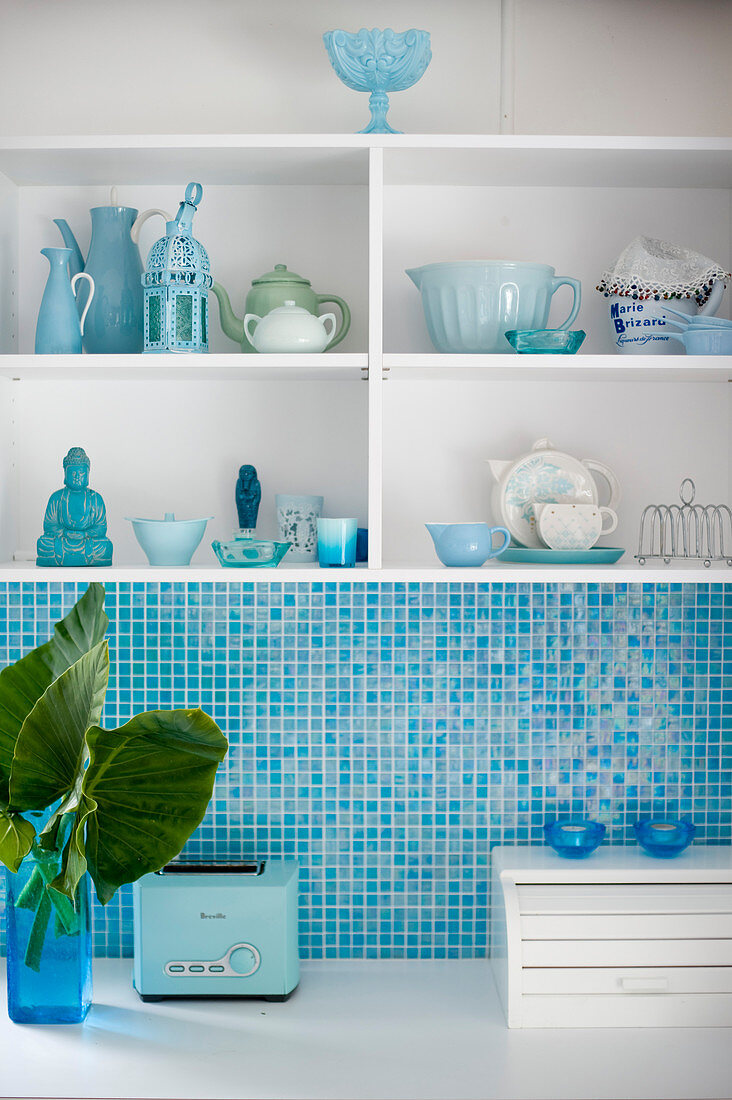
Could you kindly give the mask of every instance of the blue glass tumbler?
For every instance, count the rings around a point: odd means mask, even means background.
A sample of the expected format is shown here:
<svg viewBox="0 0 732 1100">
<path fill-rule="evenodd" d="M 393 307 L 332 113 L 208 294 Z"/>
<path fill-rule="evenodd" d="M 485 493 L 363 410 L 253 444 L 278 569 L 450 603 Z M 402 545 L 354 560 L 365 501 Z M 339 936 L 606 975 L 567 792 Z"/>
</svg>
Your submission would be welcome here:
<svg viewBox="0 0 732 1100">
<path fill-rule="evenodd" d="M 357 518 L 318 518 L 317 522 L 318 540 L 318 559 L 320 567 L 354 567 L 356 558 L 357 526 Z"/>
</svg>

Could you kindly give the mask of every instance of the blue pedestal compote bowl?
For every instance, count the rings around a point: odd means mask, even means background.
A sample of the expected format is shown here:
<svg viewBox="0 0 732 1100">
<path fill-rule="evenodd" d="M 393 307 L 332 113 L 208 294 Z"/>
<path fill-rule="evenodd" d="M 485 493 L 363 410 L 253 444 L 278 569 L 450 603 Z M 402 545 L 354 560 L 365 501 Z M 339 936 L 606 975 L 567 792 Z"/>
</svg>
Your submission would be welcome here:
<svg viewBox="0 0 732 1100">
<path fill-rule="evenodd" d="M 367 91 L 371 93 L 369 101 L 371 120 L 361 133 L 402 133 L 390 126 L 386 120 L 389 103 L 388 92 L 405 90 L 415 84 L 422 76 L 431 60 L 430 35 L 426 31 L 413 29 L 403 32 L 395 32 L 388 28 L 383 30 L 363 28 L 356 33 L 336 30 L 325 33 L 323 37 L 331 64 L 340 80 L 348 87 L 358 91 Z"/>
</svg>

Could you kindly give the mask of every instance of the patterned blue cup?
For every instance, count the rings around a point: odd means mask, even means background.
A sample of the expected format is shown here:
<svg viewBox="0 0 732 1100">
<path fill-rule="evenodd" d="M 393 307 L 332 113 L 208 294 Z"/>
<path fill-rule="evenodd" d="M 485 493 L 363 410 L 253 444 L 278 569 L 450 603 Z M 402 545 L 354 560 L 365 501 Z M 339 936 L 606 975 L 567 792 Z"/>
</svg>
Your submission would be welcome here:
<svg viewBox="0 0 732 1100">
<path fill-rule="evenodd" d="M 317 518 L 318 546 L 318 559 L 320 567 L 351 567 L 355 565 L 357 536 L 357 518 Z"/>
</svg>

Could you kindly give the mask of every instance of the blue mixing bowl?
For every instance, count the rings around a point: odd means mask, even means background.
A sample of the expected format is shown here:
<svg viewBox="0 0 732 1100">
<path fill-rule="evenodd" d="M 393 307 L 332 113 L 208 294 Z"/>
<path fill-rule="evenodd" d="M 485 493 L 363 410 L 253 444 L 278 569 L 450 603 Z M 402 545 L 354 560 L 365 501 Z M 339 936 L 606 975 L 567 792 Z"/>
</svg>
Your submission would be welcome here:
<svg viewBox="0 0 732 1100">
<path fill-rule="evenodd" d="M 644 850 L 654 857 L 665 858 L 672 858 L 680 854 L 692 841 L 696 830 L 694 825 L 689 822 L 673 819 L 654 819 L 637 822 L 634 826 L 634 830 L 637 840 Z"/>
<path fill-rule="evenodd" d="M 585 858 L 594 852 L 603 840 L 607 829 L 602 823 L 580 818 L 571 818 L 544 824 L 544 832 L 546 841 L 561 857 L 574 859 Z"/>
<path fill-rule="evenodd" d="M 420 291 L 428 333 L 436 351 L 447 353 L 510 353 L 512 349 L 504 334 L 509 330 L 524 331 L 546 329 L 553 295 L 565 283 L 572 288 L 574 296 L 572 309 L 564 321 L 554 328 L 568 330 L 579 312 L 582 286 L 577 279 L 555 275 L 555 269 L 547 264 L 512 261 L 463 261 L 430 264 L 406 270 L 407 274 Z"/>
</svg>

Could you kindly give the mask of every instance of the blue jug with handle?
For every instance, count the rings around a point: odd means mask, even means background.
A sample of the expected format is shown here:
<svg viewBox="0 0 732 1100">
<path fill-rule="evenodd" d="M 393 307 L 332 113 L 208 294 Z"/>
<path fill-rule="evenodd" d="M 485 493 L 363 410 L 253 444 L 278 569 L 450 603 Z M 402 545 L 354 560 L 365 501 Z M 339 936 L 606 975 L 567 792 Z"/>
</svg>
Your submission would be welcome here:
<svg viewBox="0 0 732 1100">
<path fill-rule="evenodd" d="M 79 310 L 91 303 L 83 340 L 84 350 L 89 353 L 130 354 L 142 353 L 143 344 L 143 296 L 141 282 L 143 267 L 138 246 L 140 228 L 149 217 L 159 213 L 167 222 L 171 216 L 163 210 L 152 208 L 139 215 L 136 209 L 118 205 L 116 188 L 112 188 L 110 205 L 91 208 L 92 234 L 86 263 L 73 233 L 65 219 L 54 219 L 71 254 L 68 270 L 72 276 L 83 271 L 92 276 L 97 291 L 93 303 L 83 293 L 78 299 Z"/>
<path fill-rule="evenodd" d="M 451 523 L 438 523 L 432 522 L 425 525 L 433 541 L 438 558 L 447 567 L 480 567 L 491 558 L 497 557 L 508 548 L 512 536 L 505 527 L 491 527 L 485 522 Z M 493 547 L 493 538 L 496 533 L 502 536 L 503 542 L 497 549 Z"/>
<path fill-rule="evenodd" d="M 41 253 L 49 260 L 50 270 L 43 296 L 37 322 L 35 341 L 35 354 L 81 354 L 85 318 L 94 299 L 95 288 L 93 279 L 87 272 L 77 272 L 70 281 L 68 269 L 73 254 L 69 248 L 42 248 Z M 87 303 L 79 320 L 75 299 L 76 285 L 79 280 L 87 280 L 90 284 Z"/>
</svg>

